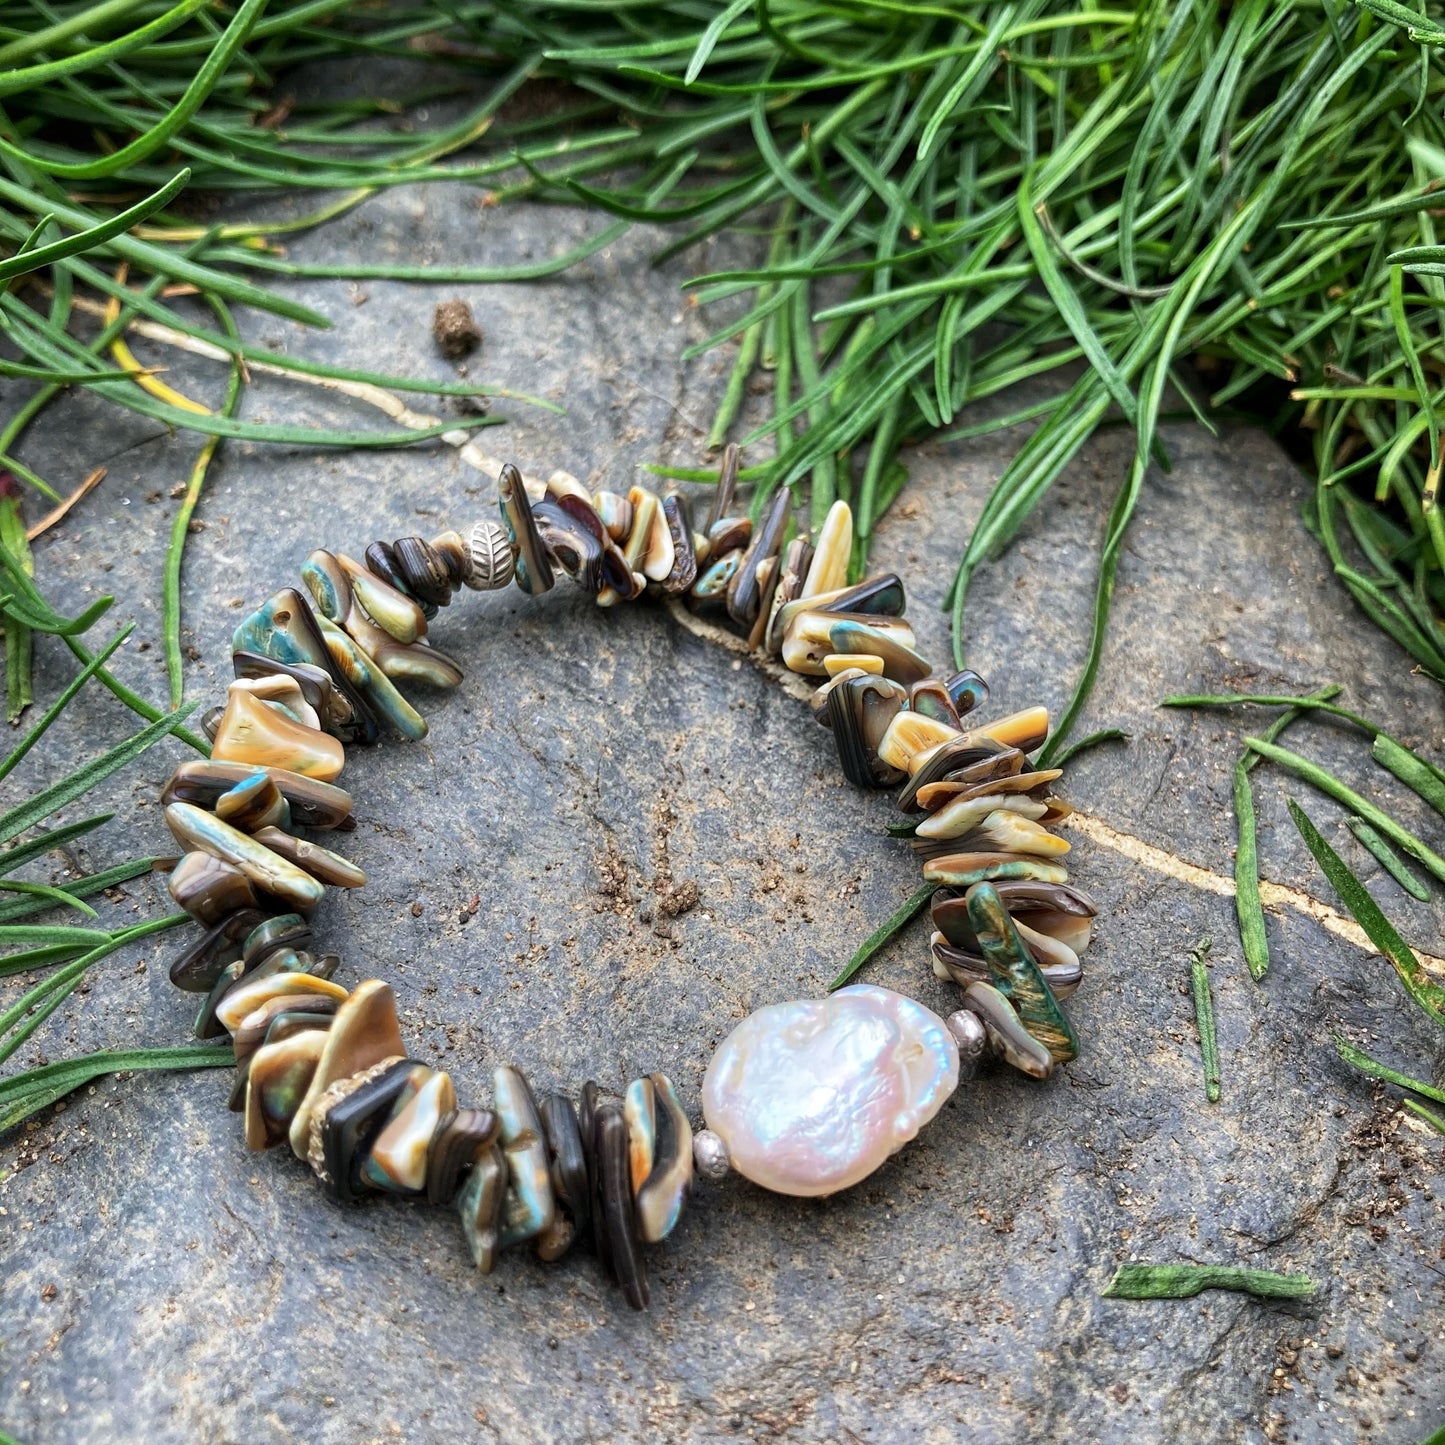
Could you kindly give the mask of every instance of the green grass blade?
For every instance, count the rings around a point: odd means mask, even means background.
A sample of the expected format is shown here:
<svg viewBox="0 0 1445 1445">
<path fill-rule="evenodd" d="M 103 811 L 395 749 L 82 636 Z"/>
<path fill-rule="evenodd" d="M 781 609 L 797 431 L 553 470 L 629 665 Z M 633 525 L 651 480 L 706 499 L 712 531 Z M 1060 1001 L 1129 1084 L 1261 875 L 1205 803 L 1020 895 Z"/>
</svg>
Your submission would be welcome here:
<svg viewBox="0 0 1445 1445">
<path fill-rule="evenodd" d="M 5 842 L 39 823 L 59 809 L 79 797 L 168 735 L 194 711 L 196 704 L 190 704 L 153 722 L 127 740 L 95 758 L 65 777 L 0 815 L 0 842 Z"/>
<path fill-rule="evenodd" d="M 1437 1103 L 1445 1104 L 1445 1091 L 1392 1069 L 1352 1045 L 1341 1036 L 1336 1035 L 1334 1041 L 1341 1058 L 1358 1070 Z"/>
<path fill-rule="evenodd" d="M 76 253 L 94 249 L 105 242 L 127 231 L 170 202 L 189 183 L 191 172 L 183 169 L 166 185 L 133 206 L 98 224 L 82 230 L 59 241 L 23 252 L 0 263 L 0 282 L 40 269 Z M 5 78 L 0 75 L 0 95 L 5 93 Z"/>
<path fill-rule="evenodd" d="M 113 819 L 114 813 L 103 813 L 45 832 L 32 839 L 0 852 L 0 876 L 10 873 L 17 867 L 46 852 L 56 849 Z"/>
<path fill-rule="evenodd" d="M 1364 846 L 1397 884 L 1418 901 L 1428 902 L 1430 897 L 1428 888 L 1413 875 L 1395 850 L 1366 823 L 1354 816 L 1346 818 L 1346 825 L 1359 842 Z"/>
<path fill-rule="evenodd" d="M 846 966 L 827 986 L 830 993 L 851 981 L 862 968 L 927 907 L 937 889 L 937 885 L 929 883 L 920 888 L 863 943 Z"/>
<path fill-rule="evenodd" d="M 123 643 L 134 629 L 135 623 L 128 623 L 81 671 L 66 687 L 22 741 L 0 763 L 0 779 L 6 777 L 28 753 L 52 725 L 67 705 Z M 0 866 L 4 857 L 0 856 Z"/>
<path fill-rule="evenodd" d="M 1191 985 L 1201 1052 L 1207 1102 L 1214 1103 L 1219 1101 L 1221 1082 L 1217 1038 L 1209 973 L 1203 958 L 1208 952 L 1208 940 L 1204 940 L 1192 953 L 1191 970 Z"/>
<path fill-rule="evenodd" d="M 63 76 L 86 70 L 92 70 L 148 45 L 180 25 L 204 6 L 208 0 L 182 0 L 179 4 L 137 29 L 117 39 L 80 50 L 69 56 L 37 65 L 0 72 L 0 98 L 53 82 Z"/>
<path fill-rule="evenodd" d="M 1419 964 L 1418 960 L 1368 892 L 1292 798 L 1287 803 L 1291 817 L 1314 858 L 1345 905 L 1378 951 L 1391 963 L 1410 998 L 1437 1023 L 1445 1027 L 1445 988 L 1435 983 Z"/>
<path fill-rule="evenodd" d="M 39 169 L 66 180 L 83 180 L 112 175 L 146 159 L 167 144 L 195 115 L 235 57 L 268 0 L 242 0 L 214 49 L 209 53 L 179 101 L 158 123 L 119 149 L 95 161 L 68 164 L 43 160 L 0 138 L 0 149 Z"/>
<path fill-rule="evenodd" d="M 50 899 L 73 906 L 75 900 L 91 896 L 150 873 L 164 860 L 154 857 L 141 857 L 48 889 L 40 897 L 0 905 L 0 924 L 44 910 L 51 905 Z M 0 881 L 0 890 L 13 886 Z M 32 885 L 12 885 L 27 888 Z"/>
<path fill-rule="evenodd" d="M 1372 747 L 1372 757 L 1425 801 L 1438 813 L 1445 817 L 1445 783 L 1437 770 L 1385 734 L 1381 733 L 1375 737 Z"/>
<path fill-rule="evenodd" d="M 71 908 L 91 918 L 98 918 L 96 910 L 72 893 L 51 885 L 6 879 L 0 881 L 0 892 L 16 892 L 31 895 L 42 904 L 47 903 Z M 4 906 L 0 904 L 0 919 L 4 918 Z"/>
<path fill-rule="evenodd" d="M 162 1071 L 235 1066 L 234 1052 L 228 1044 L 128 1050 L 103 1050 L 43 1065 L 0 1080 L 0 1134 L 95 1079 L 107 1074 L 140 1071 Z"/>
<path fill-rule="evenodd" d="M 1349 788 L 1322 768 L 1297 754 L 1261 739 L 1246 738 L 1246 746 L 1268 760 L 1278 763 L 1337 801 L 1363 819 L 1396 845 L 1411 855 L 1439 880 L 1445 883 L 1445 860 L 1374 805 Z"/>
</svg>

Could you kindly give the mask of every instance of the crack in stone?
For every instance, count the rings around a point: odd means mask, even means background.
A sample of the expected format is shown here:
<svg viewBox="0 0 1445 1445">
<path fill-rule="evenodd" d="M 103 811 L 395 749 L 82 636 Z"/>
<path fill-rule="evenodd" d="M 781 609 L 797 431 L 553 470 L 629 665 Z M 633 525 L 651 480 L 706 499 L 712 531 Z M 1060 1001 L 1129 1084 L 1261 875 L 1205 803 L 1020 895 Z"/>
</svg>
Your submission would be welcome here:
<svg viewBox="0 0 1445 1445">
<path fill-rule="evenodd" d="M 1236 892 L 1234 880 L 1188 862 L 1139 838 L 1119 831 L 1092 815 L 1076 812 L 1066 821 L 1092 840 L 1144 866 L 1201 890 L 1232 898 Z M 1362 928 L 1351 919 L 1302 891 L 1260 878 L 1261 902 L 1272 908 L 1289 907 L 1313 919 L 1330 932 L 1368 953 L 1378 952 Z M 1424 969 L 1445 978 L 1445 960 L 1414 949 L 1415 955 Z"/>
<path fill-rule="evenodd" d="M 1095 816 L 1075 811 L 1066 822 L 1095 843 L 1198 890 L 1232 898 L 1236 892 L 1234 879 L 1211 871 L 1114 827 Z M 749 660 L 791 696 L 803 701 L 809 701 L 816 686 L 772 659 L 749 649 L 744 639 L 687 611 L 676 598 L 667 598 L 667 611 L 688 632 Z M 1350 918 L 1300 890 L 1260 878 L 1260 895 L 1264 906 L 1276 909 L 1288 907 L 1313 919 L 1331 933 L 1369 954 L 1379 953 L 1362 928 Z M 1445 959 L 1415 950 L 1415 956 L 1425 970 L 1445 979 Z"/>
</svg>

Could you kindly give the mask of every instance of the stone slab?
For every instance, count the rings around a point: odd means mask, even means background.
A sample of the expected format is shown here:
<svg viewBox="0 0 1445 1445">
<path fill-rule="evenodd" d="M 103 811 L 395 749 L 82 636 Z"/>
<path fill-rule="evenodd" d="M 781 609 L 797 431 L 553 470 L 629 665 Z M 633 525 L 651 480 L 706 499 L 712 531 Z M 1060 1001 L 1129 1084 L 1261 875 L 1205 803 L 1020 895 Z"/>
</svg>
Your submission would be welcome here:
<svg viewBox="0 0 1445 1445">
<path fill-rule="evenodd" d="M 1338 1061 L 1328 1039 L 1341 1026 L 1400 1067 L 1441 1076 L 1442 1038 L 1403 999 L 1385 965 L 1295 910 L 1270 919 L 1275 966 L 1262 989 L 1244 974 L 1229 900 L 1076 835 L 1073 873 L 1105 909 L 1072 1012 L 1084 1055 L 1048 1086 L 999 1070 L 961 1091 L 920 1139 L 861 1187 L 828 1202 L 779 1200 L 738 1181 L 699 1189 L 675 1238 L 651 1254 L 653 1310 L 635 1317 L 588 1257 L 549 1268 L 514 1250 L 490 1278 L 473 1273 L 452 1216 L 399 1204 L 333 1207 L 292 1159 L 245 1154 L 222 1072 L 105 1080 L 0 1143 L 0 1425 L 29 1445 L 92 1441 L 789 1440 L 808 1441 L 1419 1441 L 1443 1421 L 1445 1277 L 1440 1144 Z M 818 990 L 918 882 L 908 850 L 881 836 L 889 802 L 842 784 L 828 735 L 764 675 L 646 607 L 601 615 L 565 585 L 543 598 L 469 596 L 434 631 L 470 674 L 459 694 L 431 702 L 426 743 L 359 754 L 346 769 L 361 824 L 341 845 L 373 878 L 363 892 L 329 900 L 317 920 L 350 979 L 379 973 L 396 988 L 407 1036 L 477 1098 L 496 1063 L 518 1061 L 542 1089 L 665 1070 L 694 1111 L 709 1050 L 754 1006 Z M 1408 741 L 1441 755 L 1439 692 L 1350 607 L 1300 523 L 1306 482 L 1264 435 L 1167 427 L 1173 473 L 1153 475 L 1123 557 L 1100 685 L 1081 728 L 1124 726 L 1132 741 L 1081 756 L 1062 791 L 1108 827 L 1219 876 L 1231 873 L 1230 770 L 1251 718 L 1158 710 L 1171 691 L 1244 687 L 1303 692 L 1331 679 Z M 487 336 L 469 374 L 555 400 L 565 416 L 513 405 L 482 446 L 623 490 L 650 459 L 696 465 L 731 353 L 679 364 L 707 324 L 678 289 L 687 266 L 648 267 L 649 236 L 635 234 L 556 282 L 524 287 L 295 286 L 336 323 L 326 335 L 248 314 L 243 329 L 267 347 L 392 371 L 451 376 L 428 334 L 435 301 L 464 295 Z M 490 516 L 493 490 L 443 445 L 378 453 L 227 445 L 201 505 L 183 582 L 188 697 L 219 697 L 238 609 L 293 581 L 304 554 Z M 103 461 L 108 480 L 36 548 L 41 585 L 70 611 L 106 590 L 139 626 L 115 671 L 153 699 L 165 696 L 158 601 L 166 532 L 195 443 L 77 395 L 45 416 L 22 455 L 63 488 Z M 1128 463 L 1127 437 L 1104 433 L 974 593 L 970 660 L 992 680 L 994 710 L 1065 701 L 1083 652 L 1102 517 Z M 517 262 L 566 249 L 596 222 L 559 208 L 480 209 L 472 191 L 399 189 L 317 235 L 292 240 L 293 255 Z M 913 484 L 878 532 L 875 560 L 903 572 L 925 652 L 947 655 L 942 597 L 973 520 L 1023 433 L 912 450 Z M 88 1047 L 181 1041 L 188 1009 L 164 979 L 175 935 L 106 962 L 18 1056 L 17 1067 Z M 1412 939 L 1440 954 L 1441 898 L 1416 906 L 1373 868 L 1328 802 L 1264 770 L 1258 783 L 1265 876 L 1335 904 L 1283 810 L 1294 791 Z M 1129 1259 L 1219 1261 L 1311 1273 L 1323 1289 L 1314 1305 L 1286 1308 L 1220 1292 L 1179 1304 L 1103 1300 L 1112 1269 Z M 170 845 L 154 798 L 183 748 L 162 746 L 101 790 L 118 818 L 73 851 L 88 869 Z M 91 688 L 4 789 L 9 801 L 132 730 L 132 718 Z M 1442 833 L 1343 730 L 1310 724 L 1295 742 L 1438 839 Z M 1186 980 L 1190 946 L 1211 936 L 1224 1097 L 1206 1104 Z M 868 975 L 947 1012 L 957 992 L 932 978 L 921 922 Z M 258 379 L 246 416 L 354 424 L 365 412 L 306 389 Z M 102 908 L 110 920 L 160 914 L 165 891 L 144 879 Z M 669 924 L 657 916 L 655 888 L 685 879 L 698 884 L 701 905 Z M 48 638 L 39 647 L 38 695 L 52 697 L 74 666 Z M 218 396 L 219 370 L 168 358 L 173 381 Z M 31 980 L 0 980 L 1 1005 Z"/>
</svg>

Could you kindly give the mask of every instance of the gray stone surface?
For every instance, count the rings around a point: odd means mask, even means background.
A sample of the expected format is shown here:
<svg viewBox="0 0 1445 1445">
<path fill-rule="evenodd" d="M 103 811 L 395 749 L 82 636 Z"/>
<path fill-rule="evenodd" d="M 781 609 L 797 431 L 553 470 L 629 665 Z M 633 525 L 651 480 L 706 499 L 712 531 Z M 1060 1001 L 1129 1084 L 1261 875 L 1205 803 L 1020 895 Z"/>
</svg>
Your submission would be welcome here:
<svg viewBox="0 0 1445 1445">
<path fill-rule="evenodd" d="M 1399 1066 L 1440 1077 L 1442 1040 L 1402 998 L 1387 967 L 1295 911 L 1270 920 L 1275 967 L 1262 989 L 1244 974 L 1229 902 L 1079 839 L 1070 863 L 1105 910 L 1072 1011 L 1084 1055 L 1048 1086 L 998 1070 L 960 1091 L 918 1141 L 862 1186 L 829 1202 L 780 1200 L 738 1181 L 700 1188 L 675 1238 L 652 1252 L 653 1310 L 633 1316 L 587 1256 L 551 1268 L 513 1251 L 490 1278 L 473 1273 L 451 1214 L 390 1203 L 340 1210 L 290 1157 L 246 1155 L 221 1072 L 104 1081 L 0 1143 L 0 1425 L 24 1442 L 580 1440 L 1419 1441 L 1445 1420 L 1442 1145 L 1337 1061 L 1328 1034 L 1341 1025 Z M 694 1110 L 709 1050 L 753 1006 L 817 990 L 918 882 L 909 851 L 881 836 L 889 803 L 841 784 L 829 737 L 765 676 L 646 607 L 600 615 L 564 584 L 543 599 L 469 595 L 434 630 L 470 673 L 459 694 L 430 701 L 428 741 L 356 755 L 346 770 L 361 825 L 342 845 L 373 877 L 360 894 L 329 899 L 317 920 L 352 978 L 390 979 L 413 1047 L 478 1097 L 494 1064 L 517 1060 L 543 1088 L 666 1070 Z M 1122 561 L 1106 661 L 1085 727 L 1123 725 L 1133 741 L 1081 757 L 1063 791 L 1111 827 L 1219 874 L 1230 872 L 1229 768 L 1254 719 L 1157 710 L 1170 691 L 1243 686 L 1303 692 L 1331 678 L 1413 744 L 1441 750 L 1440 694 L 1347 605 L 1298 520 L 1304 481 L 1262 435 L 1169 427 L 1173 474 L 1154 476 Z M 729 357 L 678 364 L 705 323 L 634 235 L 563 280 L 530 289 L 323 285 L 299 291 L 337 322 L 326 336 L 250 315 L 246 333 L 278 349 L 448 376 L 429 336 L 434 302 L 465 294 L 487 336 L 470 374 L 556 399 L 564 417 L 512 405 L 484 447 L 625 489 L 648 459 L 695 463 Z M 491 515 L 492 489 L 444 447 L 342 454 L 229 445 L 213 475 L 186 558 L 187 694 L 219 697 L 237 610 L 293 579 L 304 554 Z M 105 589 L 140 626 L 115 670 L 154 699 L 165 695 L 158 603 L 166 530 L 194 444 L 77 396 L 45 418 L 23 455 L 64 486 L 103 461 L 110 478 L 36 549 L 42 585 L 71 610 Z M 1064 701 L 1083 652 L 1097 540 L 1129 443 L 1111 434 L 1087 451 L 1009 556 L 979 580 L 970 633 L 997 710 Z M 472 193 L 393 191 L 291 253 L 518 261 L 567 246 L 594 222 L 561 210 L 480 210 Z M 912 486 L 879 531 L 875 559 L 904 573 L 925 651 L 946 655 L 941 595 L 982 500 L 1021 436 L 914 451 Z M 176 934 L 101 966 L 12 1066 L 88 1047 L 182 1040 L 190 1006 L 165 982 Z M 1323 1287 L 1315 1304 L 1288 1309 L 1221 1292 L 1180 1303 L 1105 1301 L 1101 1288 L 1127 1259 L 1216 1261 L 1309 1272 Z M 118 818 L 75 852 L 90 867 L 170 846 L 154 799 L 181 747 L 154 752 L 104 790 Z M 92 689 L 4 790 L 10 800 L 132 728 L 110 696 Z M 1441 901 L 1415 906 L 1358 850 L 1329 802 L 1292 788 L 1420 947 L 1440 954 Z M 1285 779 L 1260 772 L 1261 842 L 1268 877 L 1333 902 L 1284 813 Z M 1224 1098 L 1205 1103 L 1187 979 L 1187 948 L 1212 935 Z M 1295 741 L 1438 839 L 1441 834 L 1346 732 L 1311 724 Z M 933 980 L 920 923 L 870 973 L 946 1012 L 957 993 Z M 247 416 L 336 421 L 364 413 L 267 380 L 249 395 Z M 143 881 L 102 909 L 110 919 L 159 914 L 164 889 Z M 656 888 L 692 879 L 702 903 L 669 925 L 655 914 Z M 47 640 L 40 646 L 40 696 L 52 696 L 74 665 Z M 175 376 L 219 394 L 216 372 L 178 364 Z"/>
</svg>

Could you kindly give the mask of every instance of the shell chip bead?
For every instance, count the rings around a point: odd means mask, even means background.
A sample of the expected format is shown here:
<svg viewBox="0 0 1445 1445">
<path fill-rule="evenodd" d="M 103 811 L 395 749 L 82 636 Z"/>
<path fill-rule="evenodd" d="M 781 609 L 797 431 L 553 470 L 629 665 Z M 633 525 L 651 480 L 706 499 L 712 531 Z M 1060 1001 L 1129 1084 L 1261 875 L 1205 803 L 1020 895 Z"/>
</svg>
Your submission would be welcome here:
<svg viewBox="0 0 1445 1445">
<path fill-rule="evenodd" d="M 201 808 L 189 803 L 171 803 L 164 808 L 165 819 L 174 837 L 186 848 L 206 853 L 240 871 L 254 887 L 283 900 L 303 912 L 312 910 L 320 901 L 325 889 L 321 883 L 270 849 Z"/>
<path fill-rule="evenodd" d="M 446 560 L 433 543 L 416 535 L 394 540 L 391 545 L 391 554 L 403 582 L 405 593 L 414 598 L 424 613 L 427 607 L 438 608 L 450 604 L 453 587 L 452 577 Z"/>
<path fill-rule="evenodd" d="M 299 996 L 318 996 L 334 999 L 338 1007 L 348 999 L 348 990 L 332 981 L 299 972 L 287 972 L 252 978 L 240 983 L 226 994 L 216 1011 L 217 1020 L 225 1032 L 233 1034 L 250 1015 L 275 999 Z"/>
<path fill-rule="evenodd" d="M 825 518 L 814 546 L 814 553 L 808 573 L 799 596 L 806 599 L 844 586 L 851 557 L 854 532 L 852 511 L 848 503 L 840 499 L 834 502 Z"/>
<path fill-rule="evenodd" d="M 588 1174 L 594 1250 L 605 1272 L 615 1278 L 610 1251 L 609 1235 L 603 1210 L 601 1178 L 597 1148 L 597 1119 L 604 1103 L 599 1087 L 595 1081 L 589 1080 L 583 1086 L 578 1104 L 579 1127 Z"/>
<path fill-rule="evenodd" d="M 754 624 L 764 603 L 764 591 L 771 597 L 771 586 L 776 584 L 776 561 L 791 514 L 791 493 L 785 488 L 779 488 L 761 525 L 752 537 L 735 575 L 729 584 L 726 595 L 727 610 L 734 622 L 749 628 Z"/>
<path fill-rule="evenodd" d="M 334 1083 L 371 1068 L 383 1060 L 403 1057 L 405 1052 L 396 1015 L 395 1000 L 390 987 L 380 980 L 367 980 L 358 985 L 343 1001 L 326 1036 L 326 1045 L 311 1083 L 296 1112 L 288 1136 L 294 1154 L 303 1160 L 308 1156 L 311 1116 L 324 1091 Z"/>
<path fill-rule="evenodd" d="M 629 1304 L 636 1310 L 646 1309 L 649 1301 L 648 1284 L 630 1182 L 631 1170 L 628 1128 L 622 1108 L 614 1103 L 601 1103 L 593 1116 L 597 1201 L 600 1205 L 596 1227 L 606 1237 L 606 1260 Z"/>
<path fill-rule="evenodd" d="M 308 993 L 273 998 L 246 1015 L 232 1033 L 233 1054 L 238 1065 L 245 1064 L 262 1046 L 307 1028 L 327 1029 L 339 1006 L 337 999 L 325 995 Z"/>
<path fill-rule="evenodd" d="M 501 1145 L 508 1167 L 509 1179 L 500 1238 L 502 1248 L 542 1235 L 553 1223 L 557 1205 L 550 1181 L 550 1164 L 541 1117 L 525 1077 L 516 1067 L 504 1066 L 493 1071 L 494 1106 L 501 1124 Z"/>
<path fill-rule="evenodd" d="M 236 680 L 273 685 L 282 681 L 295 684 L 305 708 L 315 715 L 315 725 L 344 742 L 356 739 L 356 721 L 346 700 L 334 685 L 328 672 L 307 663 L 289 664 L 243 650 L 232 652 L 232 665 Z M 304 711 L 297 714 L 305 719 Z"/>
<path fill-rule="evenodd" d="M 553 572 L 532 514 L 531 502 L 521 475 L 514 465 L 503 465 L 498 484 L 498 498 L 501 515 L 514 560 L 514 576 L 519 589 L 535 597 L 549 590 L 554 584 Z"/>
<path fill-rule="evenodd" d="M 212 756 L 215 760 L 288 767 L 291 771 L 329 783 L 341 773 L 345 760 L 343 745 L 334 737 L 308 724 L 302 723 L 262 700 L 238 681 L 231 685 L 228 700 L 213 739 Z"/>
<path fill-rule="evenodd" d="M 367 569 L 398 592 L 413 597 L 427 620 L 431 621 L 439 611 L 438 606 L 420 599 L 411 591 L 400 571 L 395 553 L 390 545 L 379 540 L 368 544 L 363 554 L 363 559 Z"/>
<path fill-rule="evenodd" d="M 241 831 L 254 834 L 269 827 L 288 831 L 291 823 L 290 806 L 274 780 L 264 773 L 256 773 L 217 798 L 214 811 L 220 819 Z"/>
<path fill-rule="evenodd" d="M 310 728 L 321 730 L 321 718 L 308 699 L 299 679 L 279 672 L 257 678 L 235 678 L 229 690 L 242 690 L 277 709 L 294 720 Z"/>
<path fill-rule="evenodd" d="M 367 880 L 364 871 L 339 854 L 320 845 L 298 838 L 274 826 L 258 829 L 253 835 L 256 841 L 324 884 L 350 889 L 363 886 Z"/>
<path fill-rule="evenodd" d="M 235 628 L 232 641 L 233 658 L 242 654 L 295 668 L 310 667 L 324 672 L 344 700 L 356 741 L 375 742 L 380 735 L 379 725 L 368 704 L 335 661 L 322 633 L 321 622 L 304 595 L 292 587 L 277 592 Z"/>
<path fill-rule="evenodd" d="M 603 573 L 605 533 L 599 537 L 600 525 L 594 530 L 558 502 L 545 499 L 533 504 L 533 518 L 549 559 L 585 591 L 595 596 L 604 586 Z M 572 506 L 579 505 L 572 499 Z"/>
<path fill-rule="evenodd" d="M 615 492 L 603 490 L 593 494 L 593 504 L 608 536 L 615 543 L 624 543 L 631 529 L 633 514 L 633 505 L 630 499 Z"/>
<path fill-rule="evenodd" d="M 346 631 L 325 618 L 318 618 L 318 626 L 329 654 L 340 672 L 366 701 L 368 707 L 400 736 L 416 742 L 427 735 L 427 723 L 399 691 L 381 663 Z"/>
<path fill-rule="evenodd" d="M 591 1191 L 587 1160 L 577 1109 L 566 1096 L 553 1092 L 542 1101 L 541 1111 L 550 1157 L 550 1175 L 555 1197 L 571 1220 L 575 1237 L 585 1236 L 592 1226 Z"/>
<path fill-rule="evenodd" d="M 395 588 L 344 553 L 336 553 L 334 559 L 349 585 L 351 606 L 346 606 L 344 618 L 331 618 L 350 629 L 359 606 L 367 619 L 400 643 L 410 645 L 426 635 L 427 619 L 416 599 L 406 591 Z M 313 552 L 313 557 L 328 555 Z"/>
<path fill-rule="evenodd" d="M 434 1071 L 421 1085 L 413 1096 L 391 1116 L 378 1135 L 361 1169 L 361 1180 L 376 1190 L 418 1195 L 425 1191 L 429 1150 L 442 1118 L 455 1113 L 457 1099 L 451 1079 L 444 1071 Z"/>
<path fill-rule="evenodd" d="M 249 969 L 257 966 L 273 952 L 279 949 L 302 949 L 308 946 L 314 937 L 310 924 L 302 915 L 292 912 L 267 918 L 259 922 L 245 935 L 242 947 L 242 956 Z"/>
<path fill-rule="evenodd" d="M 767 618 L 759 642 L 766 654 L 777 654 L 782 645 L 781 617 L 784 608 L 799 597 L 813 556 L 812 543 L 805 535 L 793 539 L 783 551 L 777 582 L 767 609 Z"/>
<path fill-rule="evenodd" d="M 322 1166 L 318 1173 L 336 1202 L 349 1203 L 361 1197 L 372 1188 L 362 1173 L 370 1151 L 390 1120 L 414 1098 L 433 1071 L 423 1064 L 405 1057 L 374 1064 L 356 1087 L 344 1091 L 333 1083 L 331 1095 L 314 1111 L 309 1122 L 308 1159 L 319 1149 Z"/>
<path fill-rule="evenodd" d="M 245 1143 L 253 1152 L 268 1149 L 285 1140 L 295 1111 L 313 1076 L 324 1044 L 324 1035 L 313 1028 L 264 1044 L 251 1058 L 247 1067 L 244 1103 Z"/>
<path fill-rule="evenodd" d="M 245 942 L 258 926 L 266 921 L 266 914 L 252 906 L 245 906 L 225 914 L 208 927 L 203 936 L 174 959 L 169 968 L 169 977 L 171 984 L 186 993 L 208 993 L 224 966 L 242 956 Z"/>
<path fill-rule="evenodd" d="M 676 595 L 687 593 L 696 579 L 699 565 L 693 540 L 690 509 L 686 497 L 672 491 L 663 498 L 662 507 L 673 545 L 673 565 L 661 584 L 664 593 Z"/>
<path fill-rule="evenodd" d="M 293 821 L 298 825 L 321 830 L 350 827 L 352 797 L 344 789 L 309 778 L 285 769 L 206 760 L 195 760 L 178 765 L 161 796 L 162 805 L 185 802 L 213 808 L 220 797 L 240 784 L 260 774 L 273 780 L 288 803 Z"/>
<path fill-rule="evenodd" d="M 491 1273 L 501 1248 L 500 1239 L 508 1182 L 508 1170 L 500 1145 L 493 1139 L 479 1146 L 456 1198 L 456 1208 L 463 1225 L 464 1234 L 477 1269 L 482 1273 Z"/>
<path fill-rule="evenodd" d="M 458 1108 L 439 1121 L 428 1151 L 425 1190 L 427 1202 L 434 1205 L 450 1205 L 455 1201 L 464 1179 L 481 1153 L 495 1145 L 499 1131 L 499 1122 L 494 1112 L 486 1109 Z"/>
<path fill-rule="evenodd" d="M 171 870 L 167 880 L 168 891 L 178 906 L 205 927 L 218 926 L 238 912 L 256 911 L 261 901 L 251 881 L 241 869 L 205 851 L 197 849 L 185 853 Z M 188 987 L 192 991 L 204 991 L 216 980 L 209 970 L 204 974 L 193 972 Z"/>
<path fill-rule="evenodd" d="M 644 1243 L 656 1243 L 666 1238 L 679 1221 L 691 1186 L 694 1169 L 692 1128 L 671 1081 L 656 1072 L 640 1083 L 649 1085 L 644 1099 L 648 1114 L 649 1144 L 649 1167 L 639 1180 L 636 1169 L 637 1153 L 631 1155 L 638 1232 Z M 633 1098 L 633 1085 L 628 1088 L 628 1105 Z M 630 1109 L 626 1111 L 630 1134 L 632 1125 Z"/>
<path fill-rule="evenodd" d="M 983 883 L 969 890 L 967 901 L 971 921 L 982 954 L 989 967 L 994 985 L 1003 994 L 1030 1035 L 1045 1048 L 1054 1063 L 1068 1062 L 1078 1055 L 1078 1041 L 1050 986 L 1016 928 L 998 892 L 991 884 Z"/>
<path fill-rule="evenodd" d="M 676 559 L 669 523 L 664 512 L 661 499 L 654 493 L 641 487 L 632 487 L 628 493 L 633 509 L 633 521 L 624 550 L 624 557 L 633 571 L 640 573 L 649 581 L 660 583 L 670 576 Z"/>
<path fill-rule="evenodd" d="M 440 559 L 445 568 L 450 585 L 454 592 L 464 585 L 470 569 L 467 541 L 458 532 L 449 529 L 430 539 L 429 545 Z"/>
<path fill-rule="evenodd" d="M 870 787 L 892 786 L 902 780 L 907 774 L 882 755 L 883 740 L 906 705 L 906 696 L 902 688 L 892 680 L 861 671 L 840 673 L 827 691 L 824 722 L 831 728 L 845 776 L 857 786 Z"/>
</svg>

